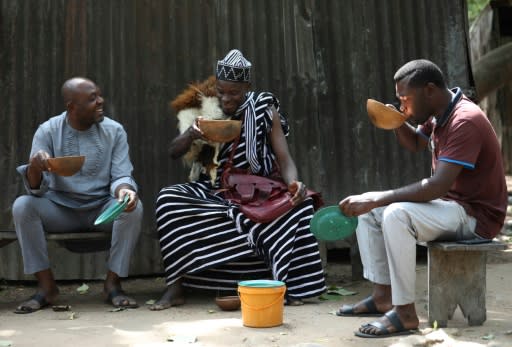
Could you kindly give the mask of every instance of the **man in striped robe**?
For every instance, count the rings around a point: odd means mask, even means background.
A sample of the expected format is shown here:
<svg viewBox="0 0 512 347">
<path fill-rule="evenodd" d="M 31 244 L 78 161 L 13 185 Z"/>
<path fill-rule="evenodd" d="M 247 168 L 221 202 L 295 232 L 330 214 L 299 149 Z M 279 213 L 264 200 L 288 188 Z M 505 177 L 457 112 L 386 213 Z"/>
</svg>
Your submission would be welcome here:
<svg viewBox="0 0 512 347">
<path fill-rule="evenodd" d="M 239 139 L 222 145 L 217 159 L 219 163 L 216 178 L 213 182 L 204 173 L 195 181 L 163 188 L 157 197 L 156 218 L 168 289 L 160 300 L 149 309 L 160 310 L 184 303 L 182 285 L 217 290 L 234 290 L 239 280 L 255 278 L 270 278 L 285 282 L 287 289 L 286 299 L 289 304 L 302 304 L 302 299 L 317 296 L 326 290 L 317 242 L 308 227 L 314 211 L 313 200 L 306 197 L 306 185 L 299 180 L 296 166 L 290 154 L 286 140 L 289 129 L 287 120 L 279 111 L 279 102 L 273 94 L 267 92 L 257 93 L 250 90 L 251 64 L 238 50 L 232 50 L 216 66 L 216 88 L 219 105 L 225 115 L 233 119 L 244 120 Z M 248 170 L 253 174 L 268 176 L 278 169 L 292 196 L 291 201 L 293 208 L 269 223 L 257 223 L 246 217 L 236 205 L 223 198 L 220 188 L 220 178 L 226 163 L 232 154 L 232 167 Z M 203 135 L 196 122 L 172 141 L 170 150 L 172 158 L 180 158 L 187 152 L 195 139 L 201 139 Z"/>
</svg>

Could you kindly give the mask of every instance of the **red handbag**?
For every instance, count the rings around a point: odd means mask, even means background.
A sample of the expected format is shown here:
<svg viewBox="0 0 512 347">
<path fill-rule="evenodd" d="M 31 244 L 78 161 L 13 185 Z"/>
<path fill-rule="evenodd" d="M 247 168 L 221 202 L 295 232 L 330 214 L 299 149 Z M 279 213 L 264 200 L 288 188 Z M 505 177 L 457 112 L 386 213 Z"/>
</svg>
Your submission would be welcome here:
<svg viewBox="0 0 512 347">
<path fill-rule="evenodd" d="M 263 223 L 268 223 L 287 212 L 293 208 L 291 201 L 292 194 L 288 192 L 288 187 L 284 182 L 277 180 L 257 175 L 253 175 L 238 169 L 228 168 L 223 173 L 221 177 L 224 198 L 238 205 L 241 212 L 254 222 Z"/>
<path fill-rule="evenodd" d="M 251 174 L 247 171 L 232 167 L 232 159 L 238 142 L 238 138 L 234 143 L 232 152 L 228 161 L 225 165 L 221 178 L 221 186 L 224 198 L 238 205 L 241 212 L 251 220 L 258 223 L 269 223 L 289 211 L 294 207 L 291 203 L 292 194 L 288 190 L 288 186 L 279 178 L 265 177 Z M 307 196 L 313 197 L 315 208 L 322 206 L 323 202 L 319 193 L 307 189 Z"/>
</svg>

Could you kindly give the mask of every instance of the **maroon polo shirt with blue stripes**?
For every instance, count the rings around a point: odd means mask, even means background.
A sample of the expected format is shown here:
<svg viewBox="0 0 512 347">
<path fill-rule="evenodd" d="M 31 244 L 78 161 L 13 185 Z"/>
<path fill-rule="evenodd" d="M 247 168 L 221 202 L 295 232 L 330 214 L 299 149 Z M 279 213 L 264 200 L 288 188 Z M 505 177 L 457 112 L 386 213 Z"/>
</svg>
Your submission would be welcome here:
<svg viewBox="0 0 512 347">
<path fill-rule="evenodd" d="M 439 160 L 461 165 L 463 168 L 450 189 L 443 199 L 455 201 L 462 205 L 468 214 L 476 218 L 477 223 L 475 232 L 482 237 L 490 239 L 496 236 L 500 231 L 504 222 L 508 200 L 501 149 L 495 132 L 490 122 L 481 109 L 464 95 L 459 88 L 452 89 L 453 95 L 452 101 L 444 114 L 439 117 L 433 117 L 418 127 L 418 133 L 429 140 L 429 147 L 432 152 L 432 169 L 434 173 Z"/>
</svg>

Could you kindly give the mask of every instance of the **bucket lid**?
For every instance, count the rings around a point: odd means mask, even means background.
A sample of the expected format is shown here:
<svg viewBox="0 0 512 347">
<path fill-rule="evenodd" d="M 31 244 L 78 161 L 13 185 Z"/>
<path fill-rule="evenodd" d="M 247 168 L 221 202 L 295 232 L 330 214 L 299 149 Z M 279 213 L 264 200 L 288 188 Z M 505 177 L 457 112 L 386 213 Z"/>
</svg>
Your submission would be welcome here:
<svg viewBox="0 0 512 347">
<path fill-rule="evenodd" d="M 285 286 L 285 283 L 281 281 L 273 280 L 250 280 L 246 281 L 243 281 L 238 283 L 239 286 L 248 287 L 254 287 L 263 288 L 276 287 Z"/>
</svg>

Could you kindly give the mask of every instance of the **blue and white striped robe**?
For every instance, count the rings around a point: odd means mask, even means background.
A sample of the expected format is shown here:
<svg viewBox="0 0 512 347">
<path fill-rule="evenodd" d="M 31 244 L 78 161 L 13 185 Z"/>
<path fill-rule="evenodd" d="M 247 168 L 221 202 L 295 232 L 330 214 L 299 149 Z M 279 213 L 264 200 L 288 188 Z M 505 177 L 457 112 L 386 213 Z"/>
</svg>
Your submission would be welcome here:
<svg viewBox="0 0 512 347">
<path fill-rule="evenodd" d="M 224 144 L 219 153 L 219 166 L 216 183 L 212 185 L 206 176 L 195 182 L 174 185 L 162 189 L 157 198 L 156 217 L 166 277 L 166 284 L 170 285 L 183 276 L 185 286 L 219 290 L 233 290 L 241 279 L 270 278 L 286 282 L 287 294 L 290 298 L 304 298 L 316 296 L 325 291 L 324 275 L 316 239 L 309 230 L 309 224 L 314 212 L 312 199 L 308 199 L 284 215 L 267 224 L 255 223 L 244 216 L 237 207 L 225 200 L 216 191 L 219 187 L 222 168 L 229 158 L 233 142 Z M 275 158 L 268 136 L 272 126 L 271 105 L 279 111 L 279 103 L 271 93 L 250 94 L 233 119 L 244 117 L 241 136 L 233 160 L 233 167 L 245 169 L 250 168 L 253 173 L 267 176 L 272 172 Z M 285 117 L 281 115 L 281 124 L 286 136 L 288 133 L 288 125 Z"/>
</svg>

